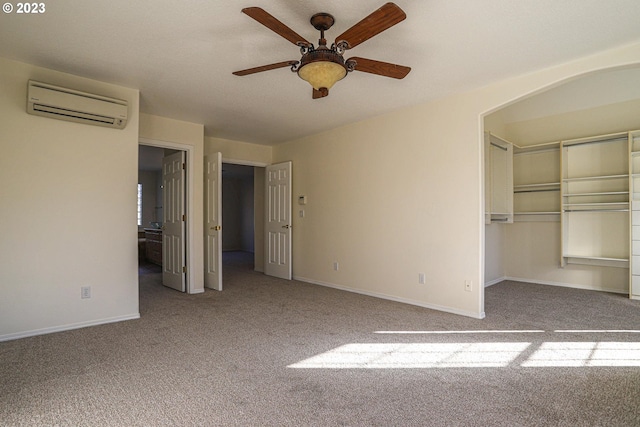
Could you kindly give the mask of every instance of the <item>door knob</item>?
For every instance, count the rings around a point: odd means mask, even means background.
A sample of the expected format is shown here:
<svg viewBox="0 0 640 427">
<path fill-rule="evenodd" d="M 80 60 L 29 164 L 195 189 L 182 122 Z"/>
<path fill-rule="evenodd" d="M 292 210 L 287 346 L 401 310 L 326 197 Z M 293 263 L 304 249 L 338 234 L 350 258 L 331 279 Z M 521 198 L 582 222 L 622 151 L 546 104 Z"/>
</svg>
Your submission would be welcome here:
<svg viewBox="0 0 640 427">
<path fill-rule="evenodd" d="M 219 231 L 221 230 L 221 226 L 219 225 L 217 225 L 210 228 L 210 229 L 215 231 Z"/>
<path fill-rule="evenodd" d="M 288 229 L 293 227 L 291 226 L 287 224 L 288 225 L 283 225 L 282 228 Z"/>
</svg>

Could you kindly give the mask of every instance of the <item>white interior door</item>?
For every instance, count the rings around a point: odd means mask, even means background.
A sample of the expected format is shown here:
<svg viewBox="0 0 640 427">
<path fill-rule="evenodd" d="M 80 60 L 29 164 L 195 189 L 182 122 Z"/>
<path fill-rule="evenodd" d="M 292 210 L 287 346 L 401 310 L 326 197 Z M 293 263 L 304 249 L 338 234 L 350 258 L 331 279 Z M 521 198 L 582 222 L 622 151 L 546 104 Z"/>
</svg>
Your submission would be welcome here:
<svg viewBox="0 0 640 427">
<path fill-rule="evenodd" d="M 186 287 L 185 256 L 185 205 L 184 201 L 185 183 L 185 154 L 183 151 L 164 157 L 162 170 L 163 182 L 163 236 L 162 240 L 163 260 L 163 285 L 184 292 Z"/>
<path fill-rule="evenodd" d="M 292 276 L 291 256 L 291 172 L 292 166 L 291 161 L 267 166 L 266 171 L 266 191 L 265 246 L 265 274 L 290 280 Z"/>
<path fill-rule="evenodd" d="M 205 287 L 221 291 L 222 287 L 222 231 L 221 198 L 222 194 L 221 187 L 221 167 L 222 161 L 220 152 L 205 157 L 205 223 Z"/>
</svg>

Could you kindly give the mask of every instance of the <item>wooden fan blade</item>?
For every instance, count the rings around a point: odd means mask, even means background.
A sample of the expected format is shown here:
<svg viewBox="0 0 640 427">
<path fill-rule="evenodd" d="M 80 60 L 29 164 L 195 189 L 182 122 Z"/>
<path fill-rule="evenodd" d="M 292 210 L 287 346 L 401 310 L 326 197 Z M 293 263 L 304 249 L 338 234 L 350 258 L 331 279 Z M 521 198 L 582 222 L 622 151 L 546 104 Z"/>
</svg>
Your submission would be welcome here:
<svg viewBox="0 0 640 427">
<path fill-rule="evenodd" d="M 310 45 L 312 44 L 295 32 L 290 28 L 261 8 L 257 7 L 242 8 L 242 12 L 291 42 L 294 44 L 302 43 L 306 45 Z"/>
<path fill-rule="evenodd" d="M 329 92 L 328 89 L 324 88 L 319 89 L 321 90 L 315 90 L 317 89 L 313 88 L 312 98 L 315 99 L 316 99 L 328 96 Z"/>
<path fill-rule="evenodd" d="M 295 61 L 285 61 L 267 65 L 257 67 L 244 70 L 233 72 L 234 75 L 241 76 L 245 76 L 251 74 L 285 67 L 289 67 L 299 62 L 294 60 Z"/>
<path fill-rule="evenodd" d="M 402 9 L 393 3 L 389 2 L 384 5 L 379 9 L 375 11 L 337 37 L 335 40 L 336 44 L 346 42 L 345 49 L 350 49 L 391 27 L 405 19 L 406 15 Z"/>
<path fill-rule="evenodd" d="M 354 70 L 360 71 L 383 76 L 399 79 L 403 78 L 411 71 L 410 67 L 373 60 L 357 57 L 353 57 L 347 61 L 355 61 L 356 63 Z"/>
</svg>

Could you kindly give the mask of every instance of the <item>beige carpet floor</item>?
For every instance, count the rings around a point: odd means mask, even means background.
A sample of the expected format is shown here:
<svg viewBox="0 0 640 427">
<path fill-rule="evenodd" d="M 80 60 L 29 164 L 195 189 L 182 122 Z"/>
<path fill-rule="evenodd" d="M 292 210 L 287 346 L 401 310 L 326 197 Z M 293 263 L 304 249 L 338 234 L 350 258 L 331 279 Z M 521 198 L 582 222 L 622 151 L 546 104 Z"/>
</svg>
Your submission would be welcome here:
<svg viewBox="0 0 640 427">
<path fill-rule="evenodd" d="M 513 282 L 503 282 L 486 289 L 486 319 L 478 320 L 294 281 L 283 281 L 252 271 L 250 258 L 240 253 L 226 255 L 223 291 L 190 296 L 162 287 L 156 269 L 146 266 L 140 277 L 140 319 L 0 343 L 0 426 L 636 426 L 640 425 L 640 303 L 620 295 Z"/>
</svg>

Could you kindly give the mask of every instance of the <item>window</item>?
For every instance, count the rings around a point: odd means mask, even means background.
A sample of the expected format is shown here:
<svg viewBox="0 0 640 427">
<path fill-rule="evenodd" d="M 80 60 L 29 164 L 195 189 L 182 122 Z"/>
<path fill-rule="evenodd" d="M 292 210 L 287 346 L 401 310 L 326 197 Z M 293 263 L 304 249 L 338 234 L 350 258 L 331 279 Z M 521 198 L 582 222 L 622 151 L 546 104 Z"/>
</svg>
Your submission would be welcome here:
<svg viewBox="0 0 640 427">
<path fill-rule="evenodd" d="M 137 188 L 137 225 L 140 226 L 142 225 L 142 184 L 138 183 Z"/>
</svg>

